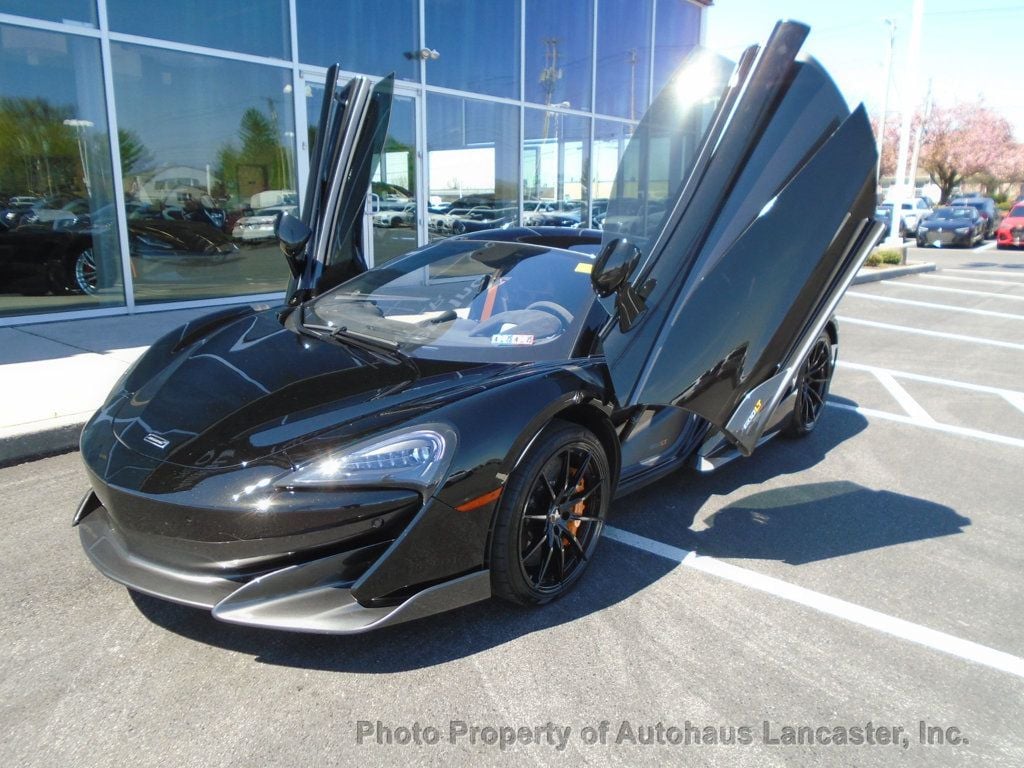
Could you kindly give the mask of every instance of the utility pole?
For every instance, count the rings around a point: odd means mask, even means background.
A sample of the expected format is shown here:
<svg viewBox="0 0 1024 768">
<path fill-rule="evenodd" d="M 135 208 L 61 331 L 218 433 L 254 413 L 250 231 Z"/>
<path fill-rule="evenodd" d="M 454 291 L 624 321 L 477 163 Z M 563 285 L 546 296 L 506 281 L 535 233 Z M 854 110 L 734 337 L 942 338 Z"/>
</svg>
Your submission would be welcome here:
<svg viewBox="0 0 1024 768">
<path fill-rule="evenodd" d="M 893 208 L 890 236 L 886 240 L 887 245 L 902 246 L 902 239 L 899 232 L 902 219 L 902 204 L 908 197 L 906 189 L 907 184 L 908 160 L 910 137 L 910 128 L 915 106 L 915 92 L 920 54 L 921 30 L 924 11 L 924 0 L 913 0 L 911 31 L 907 56 L 907 77 L 904 87 L 905 94 L 899 144 L 896 174 L 891 190 L 892 194 L 890 198 Z"/>
<path fill-rule="evenodd" d="M 916 185 L 916 180 L 921 146 L 926 130 L 927 123 L 930 117 L 932 106 L 932 79 L 929 78 L 928 90 L 926 97 L 924 110 L 920 121 L 916 130 L 909 175 L 909 181 L 911 185 Z"/>
<path fill-rule="evenodd" d="M 887 18 L 883 20 L 889 27 L 889 43 L 884 70 L 884 78 L 882 108 L 879 118 L 878 134 L 876 138 L 876 143 L 878 151 L 878 158 L 876 170 L 876 178 L 880 183 L 881 175 L 882 154 L 885 140 L 885 132 L 888 108 L 888 102 L 891 83 L 891 73 L 893 52 L 896 32 L 896 25 L 893 19 Z"/>
<path fill-rule="evenodd" d="M 545 106 L 550 107 L 553 100 L 553 94 L 557 86 L 558 81 L 562 78 L 562 71 L 558 65 L 559 54 L 558 47 L 560 42 L 558 38 L 551 37 L 544 39 L 545 47 L 545 66 L 540 75 L 539 79 L 545 91 Z M 548 136 L 550 117 L 550 110 L 545 110 L 543 133 L 543 139 L 546 140 Z"/>
<path fill-rule="evenodd" d="M 631 69 L 630 84 L 630 105 L 629 116 L 631 120 L 635 120 L 636 72 L 638 60 L 638 52 L 636 48 L 630 49 L 628 61 Z"/>
</svg>

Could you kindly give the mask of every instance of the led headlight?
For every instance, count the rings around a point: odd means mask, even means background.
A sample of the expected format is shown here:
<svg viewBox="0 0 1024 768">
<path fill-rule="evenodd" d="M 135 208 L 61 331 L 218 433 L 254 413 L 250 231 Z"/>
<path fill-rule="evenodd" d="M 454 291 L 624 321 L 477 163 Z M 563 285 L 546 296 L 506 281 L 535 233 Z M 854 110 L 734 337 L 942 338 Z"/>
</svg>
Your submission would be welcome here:
<svg viewBox="0 0 1024 768">
<path fill-rule="evenodd" d="M 961 227 L 955 229 L 956 234 L 967 234 L 969 231 L 969 227 Z"/>
<path fill-rule="evenodd" d="M 275 484 L 278 488 L 300 488 L 350 486 L 386 486 L 417 487 L 428 493 L 433 491 L 451 460 L 457 441 L 455 430 L 448 425 L 430 424 L 402 430 L 369 439 L 317 459 L 280 478 Z"/>
</svg>

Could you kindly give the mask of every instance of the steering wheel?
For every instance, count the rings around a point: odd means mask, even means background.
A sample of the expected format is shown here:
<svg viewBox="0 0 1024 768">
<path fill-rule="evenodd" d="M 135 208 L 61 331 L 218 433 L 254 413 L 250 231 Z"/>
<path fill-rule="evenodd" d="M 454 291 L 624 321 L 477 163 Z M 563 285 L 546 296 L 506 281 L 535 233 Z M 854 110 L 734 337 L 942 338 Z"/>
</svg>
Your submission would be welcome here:
<svg viewBox="0 0 1024 768">
<path fill-rule="evenodd" d="M 527 310 L 533 310 L 545 312 L 558 318 L 563 323 L 563 330 L 568 329 L 571 325 L 574 319 L 573 315 L 564 307 L 554 302 L 546 301 L 535 301 L 524 308 Z"/>
</svg>

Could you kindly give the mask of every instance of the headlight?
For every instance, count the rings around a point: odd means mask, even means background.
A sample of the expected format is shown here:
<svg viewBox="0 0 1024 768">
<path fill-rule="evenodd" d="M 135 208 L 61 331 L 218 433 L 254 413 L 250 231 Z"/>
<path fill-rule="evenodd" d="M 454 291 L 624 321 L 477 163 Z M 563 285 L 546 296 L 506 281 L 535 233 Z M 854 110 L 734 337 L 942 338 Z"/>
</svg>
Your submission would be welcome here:
<svg viewBox="0 0 1024 768">
<path fill-rule="evenodd" d="M 966 234 L 969 232 L 970 228 L 968 227 L 961 227 L 955 229 L 956 234 Z"/>
<path fill-rule="evenodd" d="M 928 232 L 928 226 L 922 223 L 919 227 L 919 232 L 924 233 Z"/>
<path fill-rule="evenodd" d="M 457 438 L 454 428 L 441 424 L 429 424 L 372 438 L 319 458 L 280 478 L 275 484 L 278 488 L 310 488 L 314 487 L 383 485 L 390 486 L 416 487 L 428 494 L 433 491 L 450 462 L 456 448 Z"/>
</svg>

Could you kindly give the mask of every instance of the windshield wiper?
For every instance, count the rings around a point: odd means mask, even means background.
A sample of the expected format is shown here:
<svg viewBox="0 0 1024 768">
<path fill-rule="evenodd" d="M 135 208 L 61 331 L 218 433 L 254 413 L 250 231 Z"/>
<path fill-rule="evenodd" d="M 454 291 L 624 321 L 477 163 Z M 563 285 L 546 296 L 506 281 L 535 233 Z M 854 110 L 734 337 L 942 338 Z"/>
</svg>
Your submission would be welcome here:
<svg viewBox="0 0 1024 768">
<path fill-rule="evenodd" d="M 347 342 L 349 345 L 392 361 L 396 359 L 418 370 L 413 358 L 401 350 L 398 342 L 393 340 L 385 339 L 351 330 L 344 326 L 337 326 L 309 323 L 305 323 L 305 305 L 300 305 L 298 323 L 299 327 L 311 331 L 324 334 L 331 338 Z"/>
</svg>

